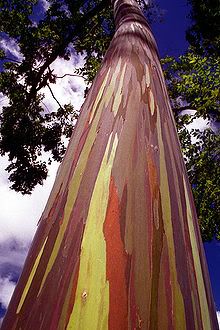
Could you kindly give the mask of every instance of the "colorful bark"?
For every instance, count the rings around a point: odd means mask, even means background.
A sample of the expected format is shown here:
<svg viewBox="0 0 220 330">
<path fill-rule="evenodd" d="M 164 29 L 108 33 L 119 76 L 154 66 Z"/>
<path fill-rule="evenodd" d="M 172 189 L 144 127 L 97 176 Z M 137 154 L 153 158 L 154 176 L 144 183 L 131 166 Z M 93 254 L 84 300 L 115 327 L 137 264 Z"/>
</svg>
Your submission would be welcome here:
<svg viewBox="0 0 220 330">
<path fill-rule="evenodd" d="M 153 36 L 137 5 L 135 0 L 114 0 L 117 30 L 98 74 L 84 103 L 79 121 L 70 142 L 33 242 L 20 279 L 9 307 L 2 329 L 84 329 L 179 329 L 218 329 L 207 269 L 194 207 L 161 69 Z"/>
</svg>

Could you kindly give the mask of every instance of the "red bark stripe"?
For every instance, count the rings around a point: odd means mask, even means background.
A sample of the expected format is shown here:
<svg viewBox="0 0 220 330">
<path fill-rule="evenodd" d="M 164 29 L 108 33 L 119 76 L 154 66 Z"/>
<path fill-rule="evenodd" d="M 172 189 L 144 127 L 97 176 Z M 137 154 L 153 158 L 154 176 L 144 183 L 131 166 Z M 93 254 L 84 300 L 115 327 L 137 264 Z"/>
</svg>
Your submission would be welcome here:
<svg viewBox="0 0 220 330">
<path fill-rule="evenodd" d="M 110 297 L 109 312 L 109 329 L 113 330 L 118 329 L 122 330 L 127 329 L 128 325 L 127 296 L 125 276 L 127 260 L 127 256 L 122 242 L 120 230 L 120 222 L 119 199 L 117 194 L 117 190 L 114 184 L 113 178 L 111 178 L 110 187 L 109 200 L 105 223 L 104 226 L 104 233 L 106 242 L 107 268 L 107 278 L 109 282 Z"/>
</svg>

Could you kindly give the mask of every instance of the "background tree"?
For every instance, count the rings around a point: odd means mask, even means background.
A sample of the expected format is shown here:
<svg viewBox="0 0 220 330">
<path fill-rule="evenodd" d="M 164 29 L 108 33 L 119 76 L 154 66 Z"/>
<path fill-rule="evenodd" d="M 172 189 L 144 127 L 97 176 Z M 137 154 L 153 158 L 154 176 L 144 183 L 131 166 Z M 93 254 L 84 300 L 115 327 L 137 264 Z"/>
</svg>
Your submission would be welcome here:
<svg viewBox="0 0 220 330">
<path fill-rule="evenodd" d="M 192 8 L 190 16 L 192 20 L 192 25 L 187 31 L 186 37 L 189 42 L 192 46 L 195 52 L 202 54 L 216 54 L 218 57 L 220 53 L 220 4 L 218 0 L 188 0 Z"/>
</svg>

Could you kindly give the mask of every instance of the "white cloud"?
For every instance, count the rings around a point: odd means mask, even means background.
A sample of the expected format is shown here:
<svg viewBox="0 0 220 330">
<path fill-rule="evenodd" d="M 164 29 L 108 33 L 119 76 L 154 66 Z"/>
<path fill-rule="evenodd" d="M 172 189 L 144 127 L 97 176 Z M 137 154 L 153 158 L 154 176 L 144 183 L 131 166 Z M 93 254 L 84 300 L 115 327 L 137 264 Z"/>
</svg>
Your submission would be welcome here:
<svg viewBox="0 0 220 330">
<path fill-rule="evenodd" d="M 3 106 L 7 106 L 9 103 L 9 101 L 7 97 L 5 96 L 0 92 L 0 113 Z"/>
<path fill-rule="evenodd" d="M 32 194 L 33 195 L 26 195 L 24 196 L 14 191 L 9 188 L 9 183 L 7 179 L 7 174 L 4 170 L 8 163 L 6 157 L 1 157 L 0 172 L 0 183 L 1 181 L 0 190 L 0 198 L 1 202 L 0 211 L 0 244 L 6 242 L 11 239 L 26 243 L 31 240 L 36 229 L 36 225 L 38 220 L 39 219 L 52 187 L 58 165 L 55 161 L 50 167 L 48 179 L 45 182 L 43 186 L 37 186 Z"/>
<path fill-rule="evenodd" d="M 192 123 L 191 123 L 187 125 L 187 128 L 190 132 L 192 129 L 196 129 L 203 130 L 209 126 L 209 124 L 210 124 L 208 119 L 204 119 L 200 117 L 198 118 L 193 119 Z M 191 116 L 193 116 L 197 113 L 195 112 L 197 111 L 189 109 L 181 112 L 181 115 L 183 115 L 187 114 Z"/>
<path fill-rule="evenodd" d="M 12 281 L 11 281 L 10 277 L 6 277 L 8 278 L 0 278 L 0 303 L 2 304 L 3 308 L 7 308 L 10 301 L 10 299 L 15 287 L 15 283 Z"/>
<path fill-rule="evenodd" d="M 208 119 L 204 119 L 200 117 L 198 118 L 193 119 L 191 123 L 185 126 L 189 132 L 194 129 L 200 129 L 198 130 L 202 131 L 210 127 L 210 123 Z M 187 114 L 191 116 L 194 116 L 196 112 L 197 111 L 189 109 L 181 112 L 181 115 L 183 115 Z M 191 136 L 191 140 L 193 144 L 194 143 L 198 141 L 197 137 L 193 136 Z"/>
<path fill-rule="evenodd" d="M 188 130 L 191 131 L 193 129 L 198 129 L 202 131 L 207 128 L 209 127 L 209 123 L 208 119 L 199 118 L 195 118 L 191 124 L 187 125 Z"/>
<path fill-rule="evenodd" d="M 63 79 L 58 78 L 56 84 L 49 84 L 56 98 L 60 103 L 62 105 L 70 103 L 74 106 L 75 110 L 79 110 L 83 102 L 84 98 L 84 92 L 86 85 L 82 77 L 66 75 Z M 84 64 L 83 56 L 78 56 L 72 55 L 70 60 L 66 61 L 60 58 L 59 58 L 51 65 L 51 69 L 54 70 L 53 73 L 60 77 L 66 74 L 74 74 L 74 69 Z M 49 109 L 56 109 L 59 107 L 52 95 L 48 87 L 44 89 L 43 88 L 42 92 L 45 96 L 44 103 Z"/>
<path fill-rule="evenodd" d="M 18 60 L 20 61 L 23 58 L 20 52 L 20 49 L 17 43 L 14 39 L 10 38 L 5 38 L 0 40 L 0 47 L 5 51 L 7 56 L 13 55 L 11 56 L 13 56 Z"/>
<path fill-rule="evenodd" d="M 220 311 L 215 312 L 217 313 L 217 317 L 219 325 L 220 328 Z"/>
<path fill-rule="evenodd" d="M 40 2 L 42 5 L 45 11 L 47 11 L 50 6 L 49 2 L 46 0 L 41 0 Z"/>
<path fill-rule="evenodd" d="M 17 271 L 21 268 L 24 262 L 27 252 L 29 245 L 27 242 L 20 241 L 11 239 L 7 240 L 9 241 L 4 241 L 4 244 L 0 244 L 0 272 L 2 276 L 2 277 L 6 277 L 9 274 L 15 273 L 16 276 Z"/>
</svg>

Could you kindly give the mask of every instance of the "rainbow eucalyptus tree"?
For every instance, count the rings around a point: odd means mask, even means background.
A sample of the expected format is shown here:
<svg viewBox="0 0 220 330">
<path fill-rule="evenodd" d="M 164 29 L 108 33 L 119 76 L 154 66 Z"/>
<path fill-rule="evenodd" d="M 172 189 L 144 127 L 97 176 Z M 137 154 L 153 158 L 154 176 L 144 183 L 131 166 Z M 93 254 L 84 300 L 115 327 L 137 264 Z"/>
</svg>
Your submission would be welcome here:
<svg viewBox="0 0 220 330">
<path fill-rule="evenodd" d="M 2 329 L 113 329 L 196 329 L 205 330 L 218 328 L 208 274 L 191 193 L 182 157 L 158 56 L 156 44 L 148 25 L 135 0 L 113 0 L 116 28 L 116 32 L 85 102 L 44 212 L 41 219 L 21 276 L 8 309 Z"/>
</svg>

